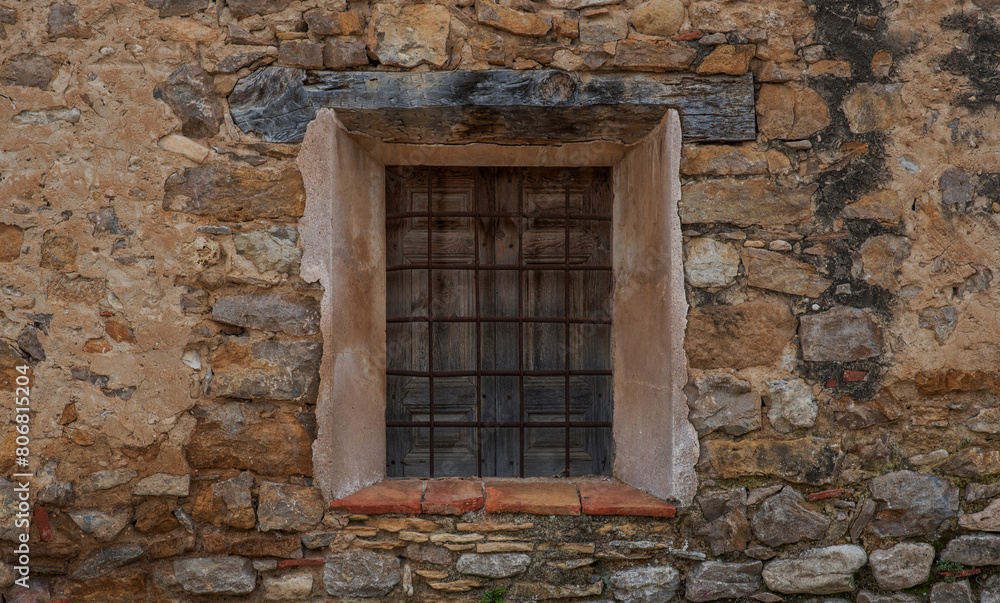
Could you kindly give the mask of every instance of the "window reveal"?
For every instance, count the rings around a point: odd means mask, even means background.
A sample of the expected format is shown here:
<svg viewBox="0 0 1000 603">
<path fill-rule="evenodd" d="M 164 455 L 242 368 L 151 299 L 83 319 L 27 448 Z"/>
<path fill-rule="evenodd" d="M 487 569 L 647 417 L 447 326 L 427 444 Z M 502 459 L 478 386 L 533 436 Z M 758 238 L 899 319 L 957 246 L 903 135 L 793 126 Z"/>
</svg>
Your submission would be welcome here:
<svg viewBox="0 0 1000 603">
<path fill-rule="evenodd" d="M 387 475 L 391 477 L 496 476 L 533 476 L 609 474 L 612 467 L 611 301 L 612 297 L 611 227 L 612 198 L 609 168 L 459 168 L 387 167 L 386 171 L 387 335 Z"/>
</svg>

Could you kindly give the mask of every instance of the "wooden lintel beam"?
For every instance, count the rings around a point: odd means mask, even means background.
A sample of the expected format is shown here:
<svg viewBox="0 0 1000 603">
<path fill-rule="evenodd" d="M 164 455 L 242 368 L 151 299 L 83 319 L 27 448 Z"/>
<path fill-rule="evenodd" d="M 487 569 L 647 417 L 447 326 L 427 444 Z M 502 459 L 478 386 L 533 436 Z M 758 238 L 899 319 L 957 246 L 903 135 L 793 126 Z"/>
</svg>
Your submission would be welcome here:
<svg viewBox="0 0 1000 603">
<path fill-rule="evenodd" d="M 303 139 L 306 126 L 319 108 L 333 107 L 346 128 L 387 142 L 433 144 L 463 144 L 479 142 L 506 144 L 568 143 L 601 140 L 630 144 L 638 141 L 659 122 L 667 108 L 678 108 L 685 140 L 726 141 L 753 140 L 756 136 L 753 83 L 750 74 L 740 77 L 634 73 L 494 70 L 430 72 L 307 72 L 293 68 L 265 67 L 239 81 L 229 99 L 234 122 L 244 131 L 253 131 L 269 142 L 297 142 Z"/>
</svg>

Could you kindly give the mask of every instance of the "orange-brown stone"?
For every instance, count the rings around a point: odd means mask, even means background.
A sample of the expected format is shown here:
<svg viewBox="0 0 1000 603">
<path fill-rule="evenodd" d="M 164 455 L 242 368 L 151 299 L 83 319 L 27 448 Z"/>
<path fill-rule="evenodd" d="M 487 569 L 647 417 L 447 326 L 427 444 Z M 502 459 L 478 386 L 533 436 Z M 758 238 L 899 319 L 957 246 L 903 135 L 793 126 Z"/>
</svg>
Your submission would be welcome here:
<svg viewBox="0 0 1000 603">
<path fill-rule="evenodd" d="M 122 323 L 114 321 L 107 321 L 105 324 L 105 330 L 109 337 L 115 341 L 121 343 L 135 343 L 134 335 L 131 329 Z"/>
</svg>

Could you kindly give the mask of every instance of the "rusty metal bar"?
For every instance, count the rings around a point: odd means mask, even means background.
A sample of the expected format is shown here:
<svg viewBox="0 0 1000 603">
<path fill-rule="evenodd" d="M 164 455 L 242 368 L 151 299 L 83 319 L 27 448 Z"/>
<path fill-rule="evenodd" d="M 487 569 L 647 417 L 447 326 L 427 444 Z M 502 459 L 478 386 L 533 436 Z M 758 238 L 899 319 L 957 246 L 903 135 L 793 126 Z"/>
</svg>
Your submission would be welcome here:
<svg viewBox="0 0 1000 603">
<path fill-rule="evenodd" d="M 402 212 L 387 214 L 386 220 L 395 220 L 430 217 L 435 218 L 477 218 L 476 212 L 446 211 L 448 212 L 432 212 L 429 217 L 427 212 Z M 567 217 L 563 214 L 532 213 L 520 212 L 515 213 L 507 212 L 479 212 L 478 217 L 485 218 L 509 218 L 556 219 L 560 220 Z M 569 218 L 575 220 L 608 221 L 612 221 L 612 217 L 599 214 L 571 214 Z"/>
<path fill-rule="evenodd" d="M 524 379 L 525 375 L 524 356 L 524 322 L 518 321 L 518 372 L 519 406 L 518 421 L 519 457 L 518 471 L 521 478 L 525 476 L 524 466 L 525 446 L 525 408 Z M 518 268 L 517 277 L 518 317 L 524 316 L 524 275 L 523 236 L 527 227 L 527 221 L 524 217 L 525 212 L 524 203 L 524 178 L 523 171 L 518 171 L 518 216 L 515 220 L 516 227 L 518 232 Z"/>
<path fill-rule="evenodd" d="M 542 376 L 562 376 L 566 375 L 575 376 L 612 376 L 612 370 L 596 369 L 579 369 L 567 370 L 563 369 L 537 370 L 524 369 L 518 370 L 501 370 L 485 369 L 479 372 L 484 376 L 507 376 L 511 377 L 524 375 L 529 377 Z M 475 377 L 477 370 L 431 371 L 424 371 L 389 369 L 385 372 L 390 376 L 428 377 L 432 376 L 443 377 Z"/>
<path fill-rule="evenodd" d="M 489 323 L 509 323 L 522 322 L 562 324 L 566 323 L 577 324 L 593 324 L 597 325 L 604 324 L 609 325 L 613 322 L 609 319 L 566 318 L 556 317 L 511 317 L 500 316 L 468 317 L 451 317 L 433 316 L 433 322 L 464 323 L 478 322 Z M 387 324 L 398 323 L 429 322 L 430 318 L 425 316 L 408 316 L 404 317 L 387 317 Z"/>
<path fill-rule="evenodd" d="M 569 478 L 570 472 L 570 376 L 568 372 L 571 364 L 570 322 L 565 322 L 564 327 L 564 365 L 567 372 L 565 378 L 565 476 Z M 568 180 L 564 185 L 565 218 L 564 229 L 565 234 L 564 243 L 565 268 L 564 277 L 564 314 L 568 315 L 570 311 L 570 259 L 569 255 L 570 241 L 570 193 Z"/>
<path fill-rule="evenodd" d="M 480 250 L 479 196 L 481 184 L 481 173 L 478 172 L 473 184 L 473 197 L 472 202 L 475 215 L 473 226 L 474 236 L 474 260 L 475 264 L 474 279 L 475 298 L 476 360 L 476 405 L 477 473 L 479 477 L 483 477 L 482 430 L 482 358 L 483 354 L 481 333 L 482 327 L 480 301 Z"/>
<path fill-rule="evenodd" d="M 504 421 L 437 421 L 432 424 L 438 427 L 464 428 L 475 427 L 516 428 L 521 426 L 547 428 L 561 428 L 565 425 L 565 421 L 540 421 L 536 422 Z M 589 428 L 612 427 L 612 421 L 571 421 L 570 425 L 575 428 Z M 430 421 L 387 421 L 387 427 L 428 427 L 432 425 Z"/>
<path fill-rule="evenodd" d="M 433 292 L 433 281 L 432 232 L 432 187 L 433 169 L 428 165 L 427 170 L 427 197 L 426 202 L 427 218 L 427 258 L 428 266 L 427 270 L 428 284 L 427 309 L 428 319 L 428 373 L 429 411 L 430 422 L 429 429 L 429 475 L 432 479 L 435 475 L 434 455 L 435 449 L 434 426 L 434 376 L 435 372 L 434 355 L 434 322 L 432 317 L 434 313 L 433 304 L 434 299 Z"/>
<path fill-rule="evenodd" d="M 432 269 L 445 270 L 476 270 L 474 264 L 440 263 L 410 263 L 408 264 L 394 264 L 386 267 L 387 272 L 406 270 L 428 270 Z M 482 270 L 501 271 L 505 270 L 510 271 L 527 269 L 540 271 L 545 270 L 557 270 L 562 271 L 567 269 L 564 263 L 553 264 L 549 263 L 529 264 L 523 265 L 520 261 L 517 265 L 511 264 L 488 264 L 478 266 Z M 604 264 L 570 264 L 568 270 L 577 271 L 611 271 L 614 267 Z"/>
</svg>

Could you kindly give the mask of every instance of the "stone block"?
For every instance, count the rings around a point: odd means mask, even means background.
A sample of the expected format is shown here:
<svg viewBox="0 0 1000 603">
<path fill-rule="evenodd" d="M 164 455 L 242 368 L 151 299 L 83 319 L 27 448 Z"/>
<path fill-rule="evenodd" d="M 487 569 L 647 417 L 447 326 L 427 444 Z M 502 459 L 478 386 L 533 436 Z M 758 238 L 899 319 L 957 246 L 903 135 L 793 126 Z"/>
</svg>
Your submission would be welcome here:
<svg viewBox="0 0 1000 603">
<path fill-rule="evenodd" d="M 793 189 L 783 188 L 764 180 L 738 180 L 727 179 L 696 182 L 683 186 L 679 212 L 682 224 L 733 224 L 740 227 L 756 226 L 773 227 L 797 224 L 806 220 L 811 216 L 811 198 L 816 189 L 815 185 L 797 187 Z"/>
<path fill-rule="evenodd" d="M 531 557 L 521 553 L 507 553 L 489 554 L 467 553 L 461 556 L 457 562 L 456 569 L 461 573 L 469 575 L 480 576 L 495 579 L 507 578 L 525 572 L 531 563 Z"/>
<path fill-rule="evenodd" d="M 761 396 L 753 391 L 749 383 L 722 373 L 713 373 L 697 378 L 683 389 L 688 396 L 689 420 L 701 436 L 719 430 L 734 436 L 742 435 L 761 428 Z"/>
<path fill-rule="evenodd" d="M 880 326 L 868 310 L 848 307 L 836 307 L 827 311 L 815 314 L 803 315 L 800 319 L 799 335 L 804 360 L 815 361 L 850 362 L 880 355 L 883 344 L 883 334 Z"/>
<path fill-rule="evenodd" d="M 761 585 L 761 573 L 763 565 L 760 561 L 730 563 L 710 561 L 696 564 L 685 578 L 685 596 L 687 600 L 696 603 L 726 599 L 737 599 L 749 596 L 758 591 Z"/>
<path fill-rule="evenodd" d="M 680 574 L 676 569 L 668 565 L 663 566 L 641 566 L 612 572 L 608 582 L 614 594 L 615 599 L 627 603 L 652 603 L 658 601 L 670 601 L 680 587 Z"/>
<path fill-rule="evenodd" d="M 761 249 L 745 248 L 742 251 L 743 263 L 746 268 L 747 282 L 750 286 L 785 293 L 816 298 L 829 288 L 833 282 L 820 276 L 818 269 L 811 264 L 797 260 L 789 255 Z"/>
<path fill-rule="evenodd" d="M 315 298 L 302 295 L 271 293 L 259 293 L 220 298 L 212 308 L 212 320 L 247 328 L 286 333 L 297 336 L 310 335 L 319 332 L 319 304 Z"/>
<path fill-rule="evenodd" d="M 626 39 L 617 43 L 616 50 L 612 63 L 614 67 L 627 70 L 661 72 L 686 70 L 697 56 L 697 52 L 689 47 L 664 41 L 650 40 Z"/>
<path fill-rule="evenodd" d="M 400 562 L 398 557 L 361 550 L 354 550 L 330 555 L 327 559 L 324 570 L 324 586 L 328 595 L 343 597 L 381 597 L 386 595 L 401 581 Z"/>
<path fill-rule="evenodd" d="M 214 374 L 212 384 L 212 394 L 221 397 L 266 400 L 299 401 L 311 401 L 316 399 L 319 383 L 319 367 L 322 349 L 322 343 L 309 341 L 266 340 L 248 344 L 231 341 L 224 344 L 212 355 L 212 367 Z"/>
<path fill-rule="evenodd" d="M 278 170 L 256 168 L 215 163 L 209 163 L 172 174 L 165 182 L 163 204 L 165 210 L 182 212 L 209 217 L 223 221 L 242 221 L 269 218 L 289 219 L 303 216 L 305 201 L 305 193 L 301 176 L 297 169 L 290 167 Z"/>
<path fill-rule="evenodd" d="M 730 244 L 703 237 L 689 239 L 685 246 L 685 259 L 684 263 L 686 280 L 692 287 L 701 288 L 715 292 L 730 286 L 735 282 L 739 269 L 740 263 L 739 254 L 734 247 Z"/>
<path fill-rule="evenodd" d="M 258 529 L 262 531 L 277 530 L 294 532 L 311 530 L 317 526 L 321 520 L 326 506 L 319 490 L 311 487 L 265 481 L 261 483 L 259 490 L 257 514 L 258 518 Z"/>
<path fill-rule="evenodd" d="M 257 574 L 250 559 L 238 557 L 207 557 L 205 558 L 179 559 L 173 562 L 174 575 L 184 590 L 194 594 L 214 594 L 245 595 L 253 592 L 256 585 Z"/>
<path fill-rule="evenodd" d="M 224 119 L 225 109 L 220 96 L 215 89 L 213 77 L 198 65 L 186 65 L 172 73 L 168 80 L 156 86 L 153 91 L 154 98 L 161 100 L 168 104 L 173 112 L 181 122 L 183 135 L 193 138 L 202 138 L 216 136 Z"/>
<path fill-rule="evenodd" d="M 823 97 L 817 92 L 809 88 L 796 88 L 789 85 L 773 84 L 764 84 L 760 90 L 756 107 L 758 118 L 758 127 L 761 133 L 772 139 L 796 140 L 807 138 L 827 127 L 830 123 L 829 109 Z"/>
<path fill-rule="evenodd" d="M 918 585 L 926 581 L 929 577 L 931 566 L 935 556 L 935 551 L 932 545 L 925 543 L 912 543 L 907 542 L 897 544 L 887 549 L 882 549 L 870 552 L 869 559 L 873 574 L 880 588 L 887 590 L 904 590 Z"/>
<path fill-rule="evenodd" d="M 867 562 L 867 556 L 861 546 L 851 545 L 838 545 L 824 548 L 810 549 L 800 554 L 797 559 L 769 561 L 763 571 L 763 577 L 769 589 L 786 594 L 794 594 L 799 593 L 824 595 L 850 591 L 854 589 L 853 574 Z"/>
<path fill-rule="evenodd" d="M 448 60 L 447 45 L 450 29 L 451 16 L 444 6 L 428 4 L 406 6 L 402 7 L 389 4 L 376 4 L 373 10 L 368 29 L 367 38 L 368 48 L 381 63 L 406 68 L 427 64 L 442 68 Z"/>
<path fill-rule="evenodd" d="M 814 506 L 806 502 L 799 492 L 787 485 L 778 493 L 766 499 L 752 518 L 751 525 L 754 534 L 759 541 L 766 545 L 774 547 L 806 540 L 818 540 L 824 537 L 831 521 Z"/>
<path fill-rule="evenodd" d="M 898 471 L 874 478 L 869 486 L 873 498 L 881 503 L 873 524 L 875 532 L 881 537 L 895 537 L 910 536 L 934 532 L 947 520 L 957 517 L 959 492 L 957 488 L 944 479 L 936 476 L 924 475 L 909 471 Z"/>
<path fill-rule="evenodd" d="M 733 442 L 713 440 L 703 443 L 703 451 L 712 470 L 722 478 L 726 479 L 757 475 L 776 477 L 795 483 L 818 485 L 832 483 L 837 465 L 843 454 L 838 440 L 805 437 L 791 440 L 746 440 Z"/>
<path fill-rule="evenodd" d="M 765 366 L 777 362 L 787 344 L 795 334 L 796 322 L 786 305 L 780 303 L 762 302 L 749 302 L 737 305 L 693 308 L 689 311 L 685 347 L 690 365 L 698 369 L 731 368 L 741 369 L 753 366 Z"/>
</svg>

